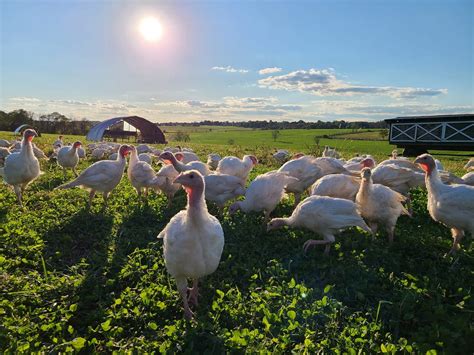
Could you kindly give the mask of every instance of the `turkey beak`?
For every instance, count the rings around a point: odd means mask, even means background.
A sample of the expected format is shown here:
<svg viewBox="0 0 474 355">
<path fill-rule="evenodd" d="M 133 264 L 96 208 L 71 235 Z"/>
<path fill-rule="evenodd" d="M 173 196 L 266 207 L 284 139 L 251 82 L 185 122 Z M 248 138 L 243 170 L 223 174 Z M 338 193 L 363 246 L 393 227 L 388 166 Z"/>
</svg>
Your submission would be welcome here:
<svg viewBox="0 0 474 355">
<path fill-rule="evenodd" d="M 414 164 L 420 164 L 420 158 L 416 158 L 414 162 Z"/>
</svg>

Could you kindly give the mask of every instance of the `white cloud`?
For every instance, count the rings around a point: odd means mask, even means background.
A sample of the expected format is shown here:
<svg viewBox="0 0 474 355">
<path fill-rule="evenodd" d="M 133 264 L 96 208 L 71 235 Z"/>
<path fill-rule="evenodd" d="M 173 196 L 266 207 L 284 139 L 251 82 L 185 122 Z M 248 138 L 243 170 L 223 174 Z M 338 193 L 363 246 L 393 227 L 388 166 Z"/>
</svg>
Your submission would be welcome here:
<svg viewBox="0 0 474 355">
<path fill-rule="evenodd" d="M 155 121 L 195 121 L 208 119 L 215 120 L 262 120 L 266 119 L 283 120 L 326 120 L 343 119 L 348 121 L 353 120 L 379 120 L 399 116 L 468 113 L 474 113 L 474 105 L 443 105 L 414 100 L 407 102 L 384 100 L 366 100 L 343 97 L 332 99 L 316 99 L 311 102 L 297 103 L 282 102 L 275 97 L 249 97 L 227 96 L 213 100 L 203 100 L 195 99 L 170 101 L 164 102 L 147 100 L 139 102 L 132 102 L 121 100 L 95 100 L 87 101 L 71 99 L 57 99 L 43 100 L 32 98 L 18 98 L 8 99 L 3 109 L 9 111 L 20 108 L 24 108 L 39 114 L 57 111 L 74 118 L 86 117 L 92 120 L 99 120 L 117 116 L 134 115 L 142 116 Z M 399 91 L 400 95 L 412 95 L 411 91 Z"/>
<path fill-rule="evenodd" d="M 265 75 L 274 73 L 283 71 L 282 70 L 282 68 L 276 67 L 270 67 L 262 69 L 257 72 L 261 75 Z"/>
<path fill-rule="evenodd" d="M 222 71 L 230 73 L 247 73 L 250 71 L 246 69 L 240 69 L 234 68 L 230 66 L 215 66 L 211 68 L 211 70 Z"/>
<path fill-rule="evenodd" d="M 399 103 L 379 104 L 374 104 L 358 101 L 321 100 L 313 102 L 308 111 L 309 115 L 313 114 L 319 116 L 334 117 L 332 118 L 358 117 L 364 119 L 383 119 L 397 116 L 414 115 L 458 114 L 463 113 L 472 113 L 474 110 L 474 106 L 466 105 L 455 105 L 445 106 L 437 104 L 432 104 L 417 102 L 412 102 L 408 104 Z"/>
<path fill-rule="evenodd" d="M 447 93 L 447 89 L 416 88 L 410 87 L 374 86 L 357 85 L 337 79 L 334 69 L 311 69 L 307 70 L 298 70 L 283 75 L 266 77 L 257 81 L 261 87 L 265 88 L 304 92 L 319 96 L 343 96 L 366 95 L 376 95 L 387 96 L 399 99 L 413 99 L 419 97 L 429 97 L 441 95 Z"/>
<path fill-rule="evenodd" d="M 21 103 L 37 103 L 41 101 L 40 99 L 31 97 L 13 97 L 8 99 L 9 101 Z"/>
</svg>

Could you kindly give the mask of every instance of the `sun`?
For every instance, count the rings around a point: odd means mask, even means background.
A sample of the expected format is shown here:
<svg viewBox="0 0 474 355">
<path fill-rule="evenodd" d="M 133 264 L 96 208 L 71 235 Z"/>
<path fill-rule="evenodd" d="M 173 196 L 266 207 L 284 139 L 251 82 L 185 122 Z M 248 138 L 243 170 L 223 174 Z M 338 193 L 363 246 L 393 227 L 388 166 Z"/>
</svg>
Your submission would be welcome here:
<svg viewBox="0 0 474 355">
<path fill-rule="evenodd" d="M 155 42 L 159 40 L 162 36 L 162 27 L 160 23 L 156 18 L 152 17 L 146 17 L 141 20 L 139 26 L 139 30 L 145 40 L 151 42 Z"/>
</svg>

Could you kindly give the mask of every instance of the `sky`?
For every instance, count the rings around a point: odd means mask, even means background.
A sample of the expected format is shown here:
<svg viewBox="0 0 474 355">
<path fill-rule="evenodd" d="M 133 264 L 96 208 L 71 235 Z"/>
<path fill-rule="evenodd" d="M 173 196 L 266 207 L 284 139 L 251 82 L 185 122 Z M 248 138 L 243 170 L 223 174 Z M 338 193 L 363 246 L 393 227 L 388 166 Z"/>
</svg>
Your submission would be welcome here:
<svg viewBox="0 0 474 355">
<path fill-rule="evenodd" d="M 474 2 L 445 0 L 313 1 L 85 1 L 0 0 L 0 110 L 9 111 L 22 108 L 41 114 L 57 111 L 75 119 L 101 120 L 117 116 L 140 115 L 154 122 L 216 120 L 244 121 L 249 120 L 295 121 L 378 120 L 400 116 L 474 112 Z M 161 24 L 162 34 L 158 41 L 148 41 L 140 31 L 141 20 L 152 17 Z"/>
</svg>

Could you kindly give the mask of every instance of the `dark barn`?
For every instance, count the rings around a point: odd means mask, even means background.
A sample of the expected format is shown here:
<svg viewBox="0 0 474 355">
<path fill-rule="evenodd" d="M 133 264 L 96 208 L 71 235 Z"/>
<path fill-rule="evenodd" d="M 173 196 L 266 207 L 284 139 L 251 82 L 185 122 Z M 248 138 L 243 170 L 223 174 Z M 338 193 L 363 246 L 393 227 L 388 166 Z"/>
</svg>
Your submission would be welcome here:
<svg viewBox="0 0 474 355">
<path fill-rule="evenodd" d="M 400 117 L 384 120 L 389 126 L 389 138 L 390 144 L 393 144 L 400 148 L 404 148 L 404 155 L 413 156 L 427 152 L 428 149 L 439 150 L 474 151 L 474 114 L 460 114 L 456 115 L 415 116 L 411 117 Z"/>
<path fill-rule="evenodd" d="M 125 139 L 129 140 L 131 138 L 140 143 L 153 143 L 166 144 L 167 142 L 163 133 L 157 125 L 139 116 L 128 116 L 126 117 L 118 117 L 109 119 L 99 123 L 93 127 L 91 129 L 87 135 L 86 139 L 92 141 L 101 141 L 104 139 L 111 139 L 115 141 L 119 139 L 123 140 Z M 135 128 L 135 131 L 128 131 L 124 130 L 124 122 Z"/>
</svg>

